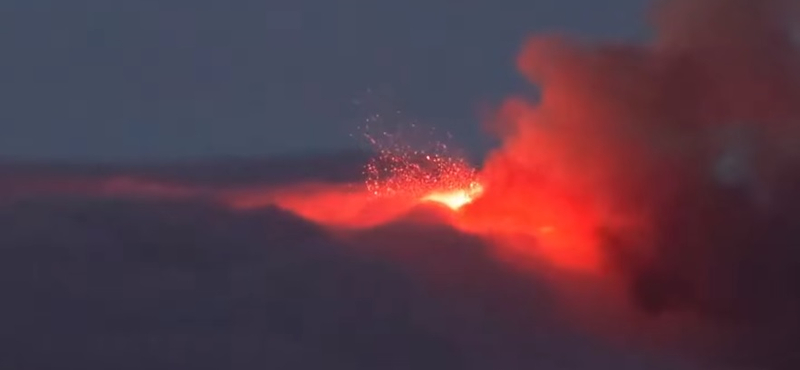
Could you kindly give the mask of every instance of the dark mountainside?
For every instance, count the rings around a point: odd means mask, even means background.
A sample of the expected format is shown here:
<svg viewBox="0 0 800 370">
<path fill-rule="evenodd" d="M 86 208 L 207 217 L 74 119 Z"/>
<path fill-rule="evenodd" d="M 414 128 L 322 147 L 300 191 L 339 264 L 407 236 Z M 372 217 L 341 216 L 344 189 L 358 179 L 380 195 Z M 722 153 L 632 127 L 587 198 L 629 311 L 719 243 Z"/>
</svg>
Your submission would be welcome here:
<svg viewBox="0 0 800 370">
<path fill-rule="evenodd" d="M 14 176 L 22 177 L 29 191 L 0 204 L 0 283 L 5 296 L 0 321 L 0 366 L 11 369 L 321 369 L 687 369 L 686 364 L 638 351 L 627 351 L 583 335 L 562 324 L 547 287 L 534 277 L 518 272 L 491 257 L 479 241 L 445 228 L 411 228 L 401 223 L 381 227 L 346 242 L 332 238 L 330 232 L 273 207 L 252 211 L 232 211 L 200 198 L 162 198 L 98 197 L 76 191 L 63 193 L 55 186 L 31 187 L 31 173 L 41 181 L 87 176 L 83 168 L 19 167 L 4 171 L 4 189 L 14 188 Z M 318 174 L 315 160 L 304 166 L 272 164 L 260 168 L 245 162 L 246 171 L 209 171 L 213 166 L 137 169 L 137 176 L 171 177 L 176 182 L 248 185 L 244 175 L 268 179 L 299 178 L 283 170 Z M 106 167 L 101 173 L 115 176 L 131 170 Z"/>
</svg>

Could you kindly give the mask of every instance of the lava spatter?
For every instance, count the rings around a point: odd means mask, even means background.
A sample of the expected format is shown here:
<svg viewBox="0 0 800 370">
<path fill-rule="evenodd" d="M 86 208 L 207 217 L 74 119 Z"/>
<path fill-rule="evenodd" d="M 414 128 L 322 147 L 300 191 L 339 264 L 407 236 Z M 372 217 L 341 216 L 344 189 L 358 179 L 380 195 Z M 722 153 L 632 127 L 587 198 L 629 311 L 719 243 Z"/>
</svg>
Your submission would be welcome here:
<svg viewBox="0 0 800 370">
<path fill-rule="evenodd" d="M 449 152 L 447 145 L 436 141 L 429 150 L 415 149 L 405 143 L 396 142 L 393 136 L 383 132 L 379 138 L 369 135 L 365 135 L 377 152 L 376 156 L 371 159 L 365 167 L 366 186 L 371 196 L 400 198 L 423 202 L 437 202 L 455 210 L 472 201 L 482 193 L 483 187 L 478 178 L 478 171 L 464 159 Z"/>
</svg>

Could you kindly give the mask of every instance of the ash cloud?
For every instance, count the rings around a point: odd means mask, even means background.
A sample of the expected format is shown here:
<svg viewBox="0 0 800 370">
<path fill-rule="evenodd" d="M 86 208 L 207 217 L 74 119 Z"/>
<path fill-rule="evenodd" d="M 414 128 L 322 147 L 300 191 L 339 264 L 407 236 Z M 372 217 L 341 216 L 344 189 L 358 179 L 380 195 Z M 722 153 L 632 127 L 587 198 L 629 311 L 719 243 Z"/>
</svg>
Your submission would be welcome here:
<svg viewBox="0 0 800 370">
<path fill-rule="evenodd" d="M 590 45 L 565 37 L 537 37 L 525 45 L 518 64 L 524 75 L 543 90 L 537 104 L 514 98 L 503 107 L 497 129 L 505 143 L 486 163 L 486 173 L 500 173 L 514 163 L 512 172 L 542 172 L 552 181 L 588 200 L 612 222 L 599 227 L 610 269 L 625 280 L 629 298 L 638 311 L 656 320 L 669 314 L 696 317 L 715 334 L 700 346 L 714 348 L 709 357 L 746 368 L 793 369 L 800 367 L 800 253 L 800 58 L 797 35 L 799 3 L 787 0 L 671 0 L 656 2 L 652 16 L 655 34 L 650 43 Z"/>
</svg>

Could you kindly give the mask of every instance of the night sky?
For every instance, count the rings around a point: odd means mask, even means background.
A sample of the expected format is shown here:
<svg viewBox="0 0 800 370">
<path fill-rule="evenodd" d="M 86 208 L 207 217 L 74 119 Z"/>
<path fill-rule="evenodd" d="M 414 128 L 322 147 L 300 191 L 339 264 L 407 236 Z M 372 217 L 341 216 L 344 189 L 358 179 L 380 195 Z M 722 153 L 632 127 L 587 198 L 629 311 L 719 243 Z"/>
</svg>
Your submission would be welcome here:
<svg viewBox="0 0 800 370">
<path fill-rule="evenodd" d="M 446 0 L 369 1 L 365 0 L 237 0 L 221 1 L 199 0 L 6 0 L 0 4 L 0 157 L 7 159 L 51 159 L 76 161 L 161 160 L 239 156 L 264 156 L 355 147 L 359 143 L 351 137 L 366 109 L 353 104 L 365 96 L 403 111 L 404 116 L 452 133 L 465 149 L 478 152 L 488 144 L 480 132 L 478 111 L 517 91 L 529 89 L 514 70 L 515 55 L 526 35 L 539 32 L 566 32 L 593 38 L 639 38 L 645 33 L 645 0 L 502 0 L 477 2 Z"/>
</svg>

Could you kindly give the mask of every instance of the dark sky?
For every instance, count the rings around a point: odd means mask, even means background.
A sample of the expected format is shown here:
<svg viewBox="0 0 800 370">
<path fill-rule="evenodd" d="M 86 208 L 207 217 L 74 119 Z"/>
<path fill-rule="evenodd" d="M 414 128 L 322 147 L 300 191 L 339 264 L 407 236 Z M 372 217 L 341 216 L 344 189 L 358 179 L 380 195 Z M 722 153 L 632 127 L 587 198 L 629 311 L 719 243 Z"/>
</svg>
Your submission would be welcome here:
<svg viewBox="0 0 800 370">
<path fill-rule="evenodd" d="M 0 3 L 0 157 L 82 160 L 141 160 L 264 155 L 356 146 L 349 134 L 354 133 L 360 116 L 352 102 L 372 88 L 381 103 L 393 105 L 427 125 L 450 131 L 471 151 L 481 146 L 476 110 L 483 104 L 491 103 L 524 86 L 514 70 L 514 57 L 525 34 L 558 30 L 594 37 L 635 37 L 643 33 L 645 0 L 507 0 L 485 1 L 425 0 L 384 1 L 376 0 L 139 0 L 6 0 Z"/>
</svg>

